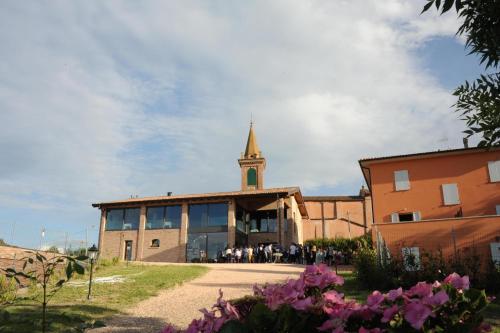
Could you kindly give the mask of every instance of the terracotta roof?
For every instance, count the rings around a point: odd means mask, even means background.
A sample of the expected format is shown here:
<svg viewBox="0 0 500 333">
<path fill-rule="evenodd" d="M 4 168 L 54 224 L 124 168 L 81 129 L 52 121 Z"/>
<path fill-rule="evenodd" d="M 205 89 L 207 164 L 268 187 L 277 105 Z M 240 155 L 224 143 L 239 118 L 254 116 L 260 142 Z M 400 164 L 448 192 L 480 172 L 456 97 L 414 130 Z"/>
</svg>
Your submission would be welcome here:
<svg viewBox="0 0 500 333">
<path fill-rule="evenodd" d="M 362 201 L 365 199 L 361 196 L 351 195 L 353 196 L 305 196 L 303 197 L 305 202 L 310 201 Z"/>
<path fill-rule="evenodd" d="M 380 161 L 392 159 L 408 158 L 431 157 L 442 155 L 462 153 L 471 153 L 475 152 L 488 151 L 488 148 L 480 147 L 474 147 L 472 148 L 465 148 L 453 149 L 441 150 L 425 152 L 408 154 L 396 155 L 382 157 L 378 157 L 364 158 L 359 160 L 360 165 L 364 162 Z M 496 150 L 500 149 L 500 147 L 490 147 L 489 150 Z"/>
<path fill-rule="evenodd" d="M 207 193 L 164 196 L 154 196 L 138 198 L 133 198 L 121 200 L 103 202 L 99 203 L 93 203 L 92 207 L 99 207 L 121 204 L 136 204 L 148 202 L 179 201 L 194 199 L 221 198 L 243 197 L 260 196 L 272 194 L 279 194 L 294 195 L 298 204 L 302 215 L 307 217 L 307 211 L 305 207 L 303 198 L 299 187 L 291 187 L 275 188 L 241 191 L 221 192 Z"/>
</svg>

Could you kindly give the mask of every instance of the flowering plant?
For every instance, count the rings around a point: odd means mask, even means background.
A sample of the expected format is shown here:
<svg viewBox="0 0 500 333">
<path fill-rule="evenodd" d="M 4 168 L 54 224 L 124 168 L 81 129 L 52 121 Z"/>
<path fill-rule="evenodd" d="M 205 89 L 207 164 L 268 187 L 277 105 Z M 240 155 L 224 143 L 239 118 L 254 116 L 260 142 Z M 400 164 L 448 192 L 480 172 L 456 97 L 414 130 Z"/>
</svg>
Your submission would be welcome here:
<svg viewBox="0 0 500 333">
<path fill-rule="evenodd" d="M 337 275 L 324 265 L 308 266 L 298 279 L 291 279 L 282 284 L 267 284 L 261 287 L 254 286 L 254 295 L 232 302 L 223 300 L 221 290 L 220 296 L 211 311 L 204 309 L 202 319 L 194 320 L 185 331 L 178 331 L 172 326 L 167 326 L 161 333 L 185 332 L 190 333 L 206 333 L 219 332 L 223 333 L 278 332 L 325 332 L 332 333 L 353 332 L 364 333 L 395 332 L 487 332 L 491 328 L 484 323 L 481 311 L 487 305 L 488 300 L 484 292 L 469 288 L 469 278 L 453 273 L 441 282 L 430 283 L 420 282 L 408 290 L 400 288 L 392 290 L 385 294 L 375 291 L 368 296 L 365 305 L 346 299 L 335 287 L 343 284 L 343 278 Z"/>
</svg>

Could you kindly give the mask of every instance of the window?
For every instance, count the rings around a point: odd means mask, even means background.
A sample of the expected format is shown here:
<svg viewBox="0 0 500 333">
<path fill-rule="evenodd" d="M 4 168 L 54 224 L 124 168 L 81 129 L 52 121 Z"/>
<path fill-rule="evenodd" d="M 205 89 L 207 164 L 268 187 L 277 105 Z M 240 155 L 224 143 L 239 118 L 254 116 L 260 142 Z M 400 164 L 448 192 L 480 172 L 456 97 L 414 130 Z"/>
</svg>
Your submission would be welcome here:
<svg viewBox="0 0 500 333">
<path fill-rule="evenodd" d="M 420 263 L 419 248 L 417 247 L 404 247 L 406 248 L 402 248 L 402 252 L 405 269 L 408 271 L 415 271 L 420 270 Z"/>
<path fill-rule="evenodd" d="M 254 168 L 249 168 L 247 172 L 247 185 L 254 186 L 258 185 L 257 184 L 257 176 L 256 169 Z"/>
<path fill-rule="evenodd" d="M 391 222 L 401 222 L 420 221 L 421 219 L 421 215 L 419 211 L 415 211 L 417 212 L 394 213 L 391 214 Z"/>
<path fill-rule="evenodd" d="M 269 211 L 258 211 L 250 213 L 250 233 L 267 232 L 277 232 L 277 213 L 274 209 Z"/>
<path fill-rule="evenodd" d="M 395 188 L 396 191 L 400 191 L 409 190 L 410 188 L 408 170 L 402 170 L 394 172 Z"/>
<path fill-rule="evenodd" d="M 399 213 L 399 222 L 404 222 L 413 221 L 413 213 Z"/>
<path fill-rule="evenodd" d="M 216 203 L 214 204 L 194 204 L 189 206 L 189 226 L 190 232 L 204 231 L 209 232 L 227 231 L 228 219 L 228 205 L 225 203 Z"/>
<path fill-rule="evenodd" d="M 496 214 L 499 215 L 500 215 L 500 205 L 496 205 Z"/>
<path fill-rule="evenodd" d="M 458 192 L 458 188 L 456 183 L 451 183 L 453 184 L 443 184 L 442 187 L 443 197 L 444 201 L 444 205 L 453 205 L 460 204 L 459 196 Z"/>
<path fill-rule="evenodd" d="M 151 247 L 158 248 L 160 247 L 160 240 L 158 239 L 153 239 L 151 243 Z"/>
<path fill-rule="evenodd" d="M 182 207 L 179 204 L 174 206 L 148 207 L 146 215 L 146 229 L 165 229 L 180 228 L 181 224 Z"/>
<path fill-rule="evenodd" d="M 500 160 L 496 161 L 492 161 L 488 162 L 488 168 L 489 172 L 490 182 L 499 182 L 500 180 Z"/>
<path fill-rule="evenodd" d="M 140 208 L 129 208 L 125 209 L 112 209 L 108 210 L 107 214 L 106 225 L 106 230 L 110 231 L 115 230 L 136 230 L 139 228 L 140 212 Z"/>
</svg>

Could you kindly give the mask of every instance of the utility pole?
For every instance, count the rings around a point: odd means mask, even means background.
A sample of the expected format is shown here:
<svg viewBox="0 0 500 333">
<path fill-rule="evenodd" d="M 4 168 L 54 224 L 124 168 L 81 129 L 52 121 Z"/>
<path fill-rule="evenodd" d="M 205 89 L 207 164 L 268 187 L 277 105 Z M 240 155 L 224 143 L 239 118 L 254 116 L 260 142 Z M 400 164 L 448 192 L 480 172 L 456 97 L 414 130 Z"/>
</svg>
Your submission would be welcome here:
<svg viewBox="0 0 500 333">
<path fill-rule="evenodd" d="M 41 230 L 40 245 L 40 250 L 42 250 L 43 244 L 43 240 L 45 236 L 45 228 L 42 228 Z"/>
<path fill-rule="evenodd" d="M 68 253 L 67 249 L 68 239 L 68 234 L 69 233 L 65 232 L 65 238 L 64 249 L 64 253 L 66 254 Z"/>
<path fill-rule="evenodd" d="M 11 234 L 11 238 L 10 241 L 11 245 L 14 245 L 14 235 L 16 223 L 15 220 L 12 224 Z"/>
<path fill-rule="evenodd" d="M 85 227 L 85 254 L 87 257 L 88 253 L 88 227 Z"/>
</svg>

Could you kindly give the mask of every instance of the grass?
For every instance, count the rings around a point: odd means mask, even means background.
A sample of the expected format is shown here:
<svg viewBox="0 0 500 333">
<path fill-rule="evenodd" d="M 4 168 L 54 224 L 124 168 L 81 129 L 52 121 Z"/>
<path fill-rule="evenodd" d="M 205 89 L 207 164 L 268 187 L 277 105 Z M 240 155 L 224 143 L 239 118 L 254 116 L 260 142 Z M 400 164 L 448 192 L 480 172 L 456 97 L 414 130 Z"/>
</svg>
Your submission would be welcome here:
<svg viewBox="0 0 500 333">
<path fill-rule="evenodd" d="M 93 284 L 92 289 L 92 297 L 89 302 L 86 298 L 89 285 L 79 286 L 64 286 L 50 301 L 48 309 L 48 332 L 81 332 L 86 327 L 93 325 L 100 326 L 102 320 L 113 315 L 121 313 L 124 309 L 157 294 L 159 290 L 170 288 L 204 274 L 208 268 L 200 266 L 155 266 L 118 264 L 118 265 L 102 267 L 93 275 L 97 277 L 107 277 L 117 275 L 126 277 L 125 282 L 112 284 L 107 283 Z M 0 313 L 0 332 L 10 333 L 29 332 L 36 333 L 41 332 L 41 306 L 31 299 L 35 295 L 31 294 L 12 305 L 7 306 Z M 80 276 L 71 281 L 88 281 L 88 276 Z"/>
<path fill-rule="evenodd" d="M 338 290 L 345 294 L 346 299 L 347 298 L 353 299 L 359 302 L 365 302 L 368 295 L 369 295 L 369 291 L 365 289 L 360 288 L 352 272 L 339 272 L 339 275 L 343 276 L 345 281 L 343 286 Z M 484 312 L 484 316 L 487 322 L 491 324 L 493 328 L 492 333 L 500 333 L 500 299 L 496 299 L 496 300 L 488 305 Z"/>
</svg>

